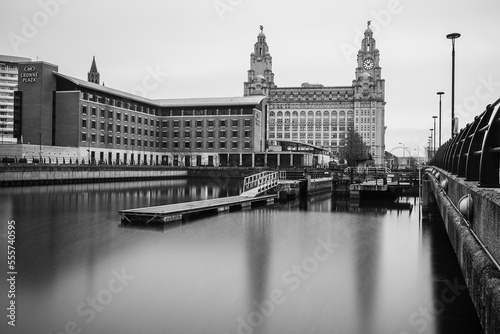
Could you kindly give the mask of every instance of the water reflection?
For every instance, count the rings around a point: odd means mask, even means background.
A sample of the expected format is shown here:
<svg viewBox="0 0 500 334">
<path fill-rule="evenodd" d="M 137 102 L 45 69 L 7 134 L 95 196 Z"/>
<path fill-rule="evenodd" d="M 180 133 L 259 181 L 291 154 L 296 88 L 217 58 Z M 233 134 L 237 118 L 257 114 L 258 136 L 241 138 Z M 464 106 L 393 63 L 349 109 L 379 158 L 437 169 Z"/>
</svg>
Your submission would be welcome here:
<svg viewBox="0 0 500 334">
<path fill-rule="evenodd" d="M 84 333 L 342 333 L 446 333 L 450 327 L 458 334 L 463 329 L 477 330 L 478 323 L 465 290 L 441 312 L 426 320 L 419 312 L 439 298 L 447 283 L 461 276 L 445 234 L 436 219 L 419 220 L 418 200 L 410 197 L 384 203 L 355 203 L 326 194 L 273 206 L 197 218 L 189 223 L 156 226 L 153 230 L 122 224 L 116 210 L 238 194 L 242 182 L 221 183 L 213 180 L 171 180 L 127 183 L 72 185 L 0 189 L 0 220 L 15 219 L 18 225 L 19 296 L 18 330 L 27 333 L 60 333 L 69 321 L 74 321 Z M 122 291 L 102 299 L 117 271 L 133 277 Z M 104 304 L 91 321 L 86 300 L 100 297 Z M 0 233 L 6 233 L 4 224 Z"/>
</svg>

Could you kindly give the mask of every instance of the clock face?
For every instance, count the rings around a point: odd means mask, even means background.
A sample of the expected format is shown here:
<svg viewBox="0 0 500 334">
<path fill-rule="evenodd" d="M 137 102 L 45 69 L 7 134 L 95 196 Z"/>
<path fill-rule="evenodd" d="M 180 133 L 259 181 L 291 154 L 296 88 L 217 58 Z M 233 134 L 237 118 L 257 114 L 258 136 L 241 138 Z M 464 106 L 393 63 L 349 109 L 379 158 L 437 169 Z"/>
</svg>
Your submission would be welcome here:
<svg viewBox="0 0 500 334">
<path fill-rule="evenodd" d="M 370 58 L 368 58 L 363 61 L 363 66 L 365 70 L 370 70 L 374 68 L 374 63 L 372 59 Z"/>
</svg>

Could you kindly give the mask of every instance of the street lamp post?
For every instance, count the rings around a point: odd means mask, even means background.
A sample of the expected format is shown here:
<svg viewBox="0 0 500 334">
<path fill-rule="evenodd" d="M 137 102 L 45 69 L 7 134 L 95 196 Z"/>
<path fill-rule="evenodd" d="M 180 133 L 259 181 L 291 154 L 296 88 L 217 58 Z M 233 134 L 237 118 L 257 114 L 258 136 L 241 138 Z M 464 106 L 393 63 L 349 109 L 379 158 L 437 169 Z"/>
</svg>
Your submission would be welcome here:
<svg viewBox="0 0 500 334">
<path fill-rule="evenodd" d="M 434 150 L 436 150 L 436 122 L 437 116 L 432 116 L 432 117 L 434 120 L 434 140 L 433 142 Z"/>
<path fill-rule="evenodd" d="M 428 163 L 431 159 L 431 137 L 428 137 L 428 157 L 427 155 Z"/>
<path fill-rule="evenodd" d="M 430 132 L 430 138 L 429 136 L 430 141 L 431 153 L 433 157 L 434 154 L 434 148 L 432 144 L 433 142 L 433 130 L 431 127 Z"/>
<path fill-rule="evenodd" d="M 452 93 L 451 100 L 452 98 L 451 114 L 452 112 L 451 117 L 452 118 L 451 123 L 452 128 L 451 129 L 451 138 L 453 138 L 455 133 L 455 128 L 454 130 L 455 122 L 454 104 L 455 92 L 455 39 L 459 38 L 462 35 L 458 33 L 451 33 L 445 36 L 447 37 L 447 38 L 452 40 Z"/>
<path fill-rule="evenodd" d="M 441 98 L 444 93 L 445 92 L 437 92 L 437 93 L 439 96 L 439 145 L 440 147 L 442 143 L 441 140 L 442 134 L 441 125 L 442 121 L 441 112 Z"/>
</svg>

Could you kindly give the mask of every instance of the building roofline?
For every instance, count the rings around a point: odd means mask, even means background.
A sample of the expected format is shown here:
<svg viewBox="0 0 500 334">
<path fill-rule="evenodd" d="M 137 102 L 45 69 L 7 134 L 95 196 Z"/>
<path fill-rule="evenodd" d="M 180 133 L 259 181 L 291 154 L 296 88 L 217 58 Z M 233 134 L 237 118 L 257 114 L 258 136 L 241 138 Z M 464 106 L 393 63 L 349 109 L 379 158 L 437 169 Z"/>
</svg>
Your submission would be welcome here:
<svg viewBox="0 0 500 334">
<path fill-rule="evenodd" d="M 306 90 L 322 90 L 341 89 L 352 89 L 355 87 L 351 86 L 325 86 L 321 87 L 315 86 L 317 87 L 311 86 L 312 87 L 293 86 L 295 87 L 274 87 L 270 89 L 270 91 L 277 90 L 295 89 Z"/>
<path fill-rule="evenodd" d="M 0 55 L 0 62 L 9 62 L 14 63 L 29 62 L 32 60 L 29 58 L 14 56 L 4 55 Z"/>
<path fill-rule="evenodd" d="M 33 61 L 29 59 L 27 60 L 29 61 L 25 61 L 18 63 L 21 64 L 44 64 L 52 66 L 58 68 L 58 65 L 44 61 Z"/>
<path fill-rule="evenodd" d="M 104 86 L 62 74 L 58 72 L 52 72 L 58 77 L 62 78 L 71 82 L 78 86 L 98 91 L 112 95 L 123 96 L 123 97 L 143 103 L 154 105 L 158 107 L 165 107 L 212 106 L 221 106 L 244 105 L 254 106 L 259 104 L 267 97 L 263 96 L 237 97 L 198 98 L 168 99 L 150 99 Z"/>
<path fill-rule="evenodd" d="M 215 106 L 220 105 L 220 106 L 243 105 L 252 105 L 254 106 L 259 104 L 267 97 L 263 96 L 248 96 L 244 97 L 221 97 L 199 98 L 170 99 L 154 100 L 158 103 L 163 107 L 172 107 L 195 106 Z"/>
<path fill-rule="evenodd" d="M 156 101 L 136 95 L 118 90 L 97 84 L 93 83 L 80 79 L 65 75 L 58 72 L 52 72 L 57 76 L 73 83 L 78 86 L 84 87 L 113 95 L 122 96 L 127 98 L 133 100 L 143 103 L 151 104 L 159 106 L 159 105 Z"/>
</svg>

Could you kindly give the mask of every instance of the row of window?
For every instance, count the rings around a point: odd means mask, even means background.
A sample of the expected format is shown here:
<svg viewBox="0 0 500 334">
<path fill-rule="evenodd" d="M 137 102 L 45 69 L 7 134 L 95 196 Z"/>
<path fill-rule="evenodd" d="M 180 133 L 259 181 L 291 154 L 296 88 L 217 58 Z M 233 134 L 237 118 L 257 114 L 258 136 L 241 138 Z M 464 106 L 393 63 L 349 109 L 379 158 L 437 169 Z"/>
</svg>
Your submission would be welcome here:
<svg viewBox="0 0 500 334">
<path fill-rule="evenodd" d="M 322 111 L 324 112 L 319 111 L 313 112 L 315 111 L 299 111 L 301 112 L 295 111 L 291 111 L 293 112 L 287 111 L 284 112 L 280 111 L 271 111 L 269 114 L 270 117 L 299 117 L 299 114 L 301 118 L 306 117 L 330 117 L 330 115 L 333 117 L 345 117 L 347 114 L 347 117 L 353 117 L 354 114 L 352 110 L 346 112 L 344 111 Z M 371 110 L 361 110 L 361 113 L 358 109 L 355 113 L 355 116 L 376 116 L 376 110 L 369 111 Z"/>
<path fill-rule="evenodd" d="M 308 138 L 322 138 L 326 139 L 330 138 L 334 139 L 339 138 L 346 138 L 346 134 L 344 133 L 336 134 L 338 133 L 330 133 L 332 134 L 324 133 L 325 134 L 317 133 L 284 133 L 278 133 L 270 132 L 269 134 L 269 138 L 295 138 L 293 139 L 299 138 L 303 139 Z"/>
<path fill-rule="evenodd" d="M 124 125 L 109 123 L 100 122 L 100 131 L 106 131 L 111 132 L 116 131 L 116 133 L 121 133 L 125 134 L 138 135 L 149 136 L 154 138 L 156 134 L 155 129 L 142 129 L 128 126 Z M 208 138 L 214 138 L 215 130 L 196 130 L 193 134 L 190 130 L 186 130 L 182 133 L 185 138 L 189 138 L 194 135 L 196 138 L 200 138 L 204 137 L 204 133 Z M 227 137 L 229 131 L 223 130 L 218 130 L 219 138 Z M 97 130 L 97 123 L 93 119 L 90 123 L 90 128 L 93 130 Z M 232 137 L 235 138 L 239 137 L 241 132 L 236 130 L 230 132 Z M 242 132 L 245 138 L 251 137 L 251 130 L 245 130 Z M 86 119 L 82 119 L 82 128 L 86 130 L 88 126 L 88 122 Z M 180 131 L 172 131 L 172 138 L 178 138 L 180 135 Z M 169 138 L 169 132 L 167 131 L 162 131 L 162 138 Z"/>
<path fill-rule="evenodd" d="M 130 123 L 136 123 L 141 126 L 142 124 L 146 125 L 155 126 L 159 127 L 161 121 L 153 119 L 149 119 L 146 117 L 142 118 L 141 116 L 135 115 L 123 114 L 123 122 L 129 122 L 129 115 L 130 117 Z M 107 118 L 112 120 L 116 117 L 116 121 L 121 121 L 121 111 L 106 110 L 105 108 L 100 108 L 99 113 L 100 118 Z M 91 105 L 90 110 L 91 116 L 97 117 L 97 107 Z M 89 109 L 86 105 L 82 105 L 82 115 L 88 115 L 88 109 Z"/>
<path fill-rule="evenodd" d="M 114 99 L 87 92 L 82 92 L 82 99 L 85 100 L 99 103 L 117 107 L 134 111 L 137 111 L 149 114 L 156 115 L 156 109 L 135 104 L 133 104 L 119 100 Z"/>
<path fill-rule="evenodd" d="M 160 120 L 150 119 L 146 117 L 142 118 L 141 116 L 135 115 L 123 114 L 123 122 L 128 122 L 140 125 L 160 126 Z M 244 127 L 251 127 L 251 119 L 246 119 L 242 120 L 237 119 L 227 120 L 222 120 L 218 120 L 218 125 L 222 127 L 228 126 L 230 125 L 234 127 L 239 126 L 241 121 Z M 215 120 L 208 119 L 210 120 L 184 120 L 183 123 L 184 127 L 192 127 L 190 126 L 202 127 L 207 126 L 212 128 L 215 124 Z M 116 114 L 116 120 L 121 122 L 121 111 L 106 110 L 105 108 L 100 108 L 99 115 L 102 118 L 114 119 Z M 97 117 L 98 112 L 96 107 L 91 105 L 90 110 L 91 116 Z M 173 127 L 179 127 L 182 121 L 178 120 L 172 120 L 171 123 Z M 82 115 L 88 115 L 88 106 L 82 104 Z M 163 127 L 168 127 L 170 123 L 169 120 L 165 120 L 161 122 Z"/>
<path fill-rule="evenodd" d="M 85 142 L 89 141 L 93 143 L 99 143 L 103 145 L 129 146 L 133 149 L 142 147 L 147 148 L 160 148 L 160 143 L 158 142 L 124 137 L 125 138 L 93 134 L 88 135 L 87 133 L 81 133 L 81 141 Z M 193 148 L 198 149 L 214 149 L 215 147 L 214 141 L 206 141 L 208 142 L 197 141 L 193 143 L 186 141 L 181 143 L 177 140 L 172 142 L 162 142 L 161 147 L 164 149 L 172 148 L 173 149 L 189 149 Z M 239 142 L 237 141 L 228 142 L 224 141 L 218 141 L 218 149 L 224 149 L 228 148 L 235 149 L 239 149 Z M 250 141 L 244 141 L 242 149 L 250 149 L 251 145 Z M 170 143 L 172 147 L 168 147 Z"/>
<path fill-rule="evenodd" d="M 183 123 L 184 127 L 189 127 L 193 126 L 200 127 L 212 127 L 216 125 L 216 121 L 212 119 L 207 120 L 184 120 Z M 224 119 L 220 119 L 218 122 L 219 127 L 223 127 L 230 126 L 236 127 L 241 124 L 239 119 L 234 119 L 230 120 Z M 161 122 L 164 129 L 165 128 L 172 124 L 173 127 L 176 128 L 180 126 L 181 122 L 180 120 L 172 120 L 171 123 L 168 119 Z M 251 119 L 244 119 L 242 124 L 246 127 L 251 127 Z"/>
<path fill-rule="evenodd" d="M 115 145 L 119 145 L 135 147 L 154 148 L 160 148 L 160 144 L 158 141 L 150 140 L 145 139 L 143 140 L 139 138 L 115 137 L 110 135 L 106 136 L 103 134 L 89 134 L 82 132 L 81 135 L 81 141 L 85 142 L 89 141 L 95 143 L 98 141 L 100 144 Z"/>
<path fill-rule="evenodd" d="M 186 141 L 182 143 L 177 141 L 169 143 L 170 142 L 162 142 L 162 149 L 170 149 L 168 148 L 177 149 L 193 149 L 191 148 L 200 149 L 216 149 L 214 148 L 223 149 L 239 149 L 239 142 L 235 141 L 229 142 L 223 141 L 219 141 L 216 143 L 213 141 L 209 141 L 205 142 L 199 141 L 195 142 L 193 148 L 193 143 Z M 248 140 L 243 143 L 243 149 L 251 149 L 251 144 Z M 171 144 L 171 147 L 168 146 Z"/>
<path fill-rule="evenodd" d="M 184 138 L 190 138 L 193 134 L 197 138 L 203 138 L 205 133 L 207 138 L 214 138 L 216 133 L 214 130 L 210 130 L 204 131 L 198 130 L 194 133 L 188 130 L 182 133 Z M 229 131 L 223 130 L 218 130 L 218 138 L 224 138 L 228 136 Z M 237 138 L 241 136 L 241 131 L 234 130 L 230 132 L 232 138 Z M 251 130 L 244 130 L 242 135 L 246 138 L 251 138 Z M 172 131 L 172 138 L 180 138 L 180 131 Z M 162 131 L 162 138 L 169 138 L 169 132 L 167 131 Z"/>
<path fill-rule="evenodd" d="M 283 129 L 286 131 L 307 131 L 315 131 L 339 131 L 341 132 L 346 130 L 346 126 L 333 126 L 330 128 L 329 126 L 325 126 L 321 127 L 320 125 L 315 126 L 309 125 L 306 127 L 305 125 L 295 126 L 297 125 L 292 126 L 288 125 L 283 126 L 278 124 L 277 126 L 271 125 L 269 127 L 269 131 L 282 131 Z"/>
<path fill-rule="evenodd" d="M 100 122 L 100 126 L 99 131 L 107 131 L 111 132 L 116 131 L 116 133 L 130 134 L 135 135 L 134 134 L 147 136 L 149 132 L 150 137 L 155 137 L 155 130 L 153 129 L 148 130 L 147 128 L 142 129 L 140 128 L 131 127 L 124 125 L 109 123 Z M 90 128 L 93 130 L 97 130 L 97 122 L 94 120 L 90 120 Z M 83 119 L 81 124 L 83 129 L 86 129 L 89 125 L 87 119 Z"/>
</svg>

